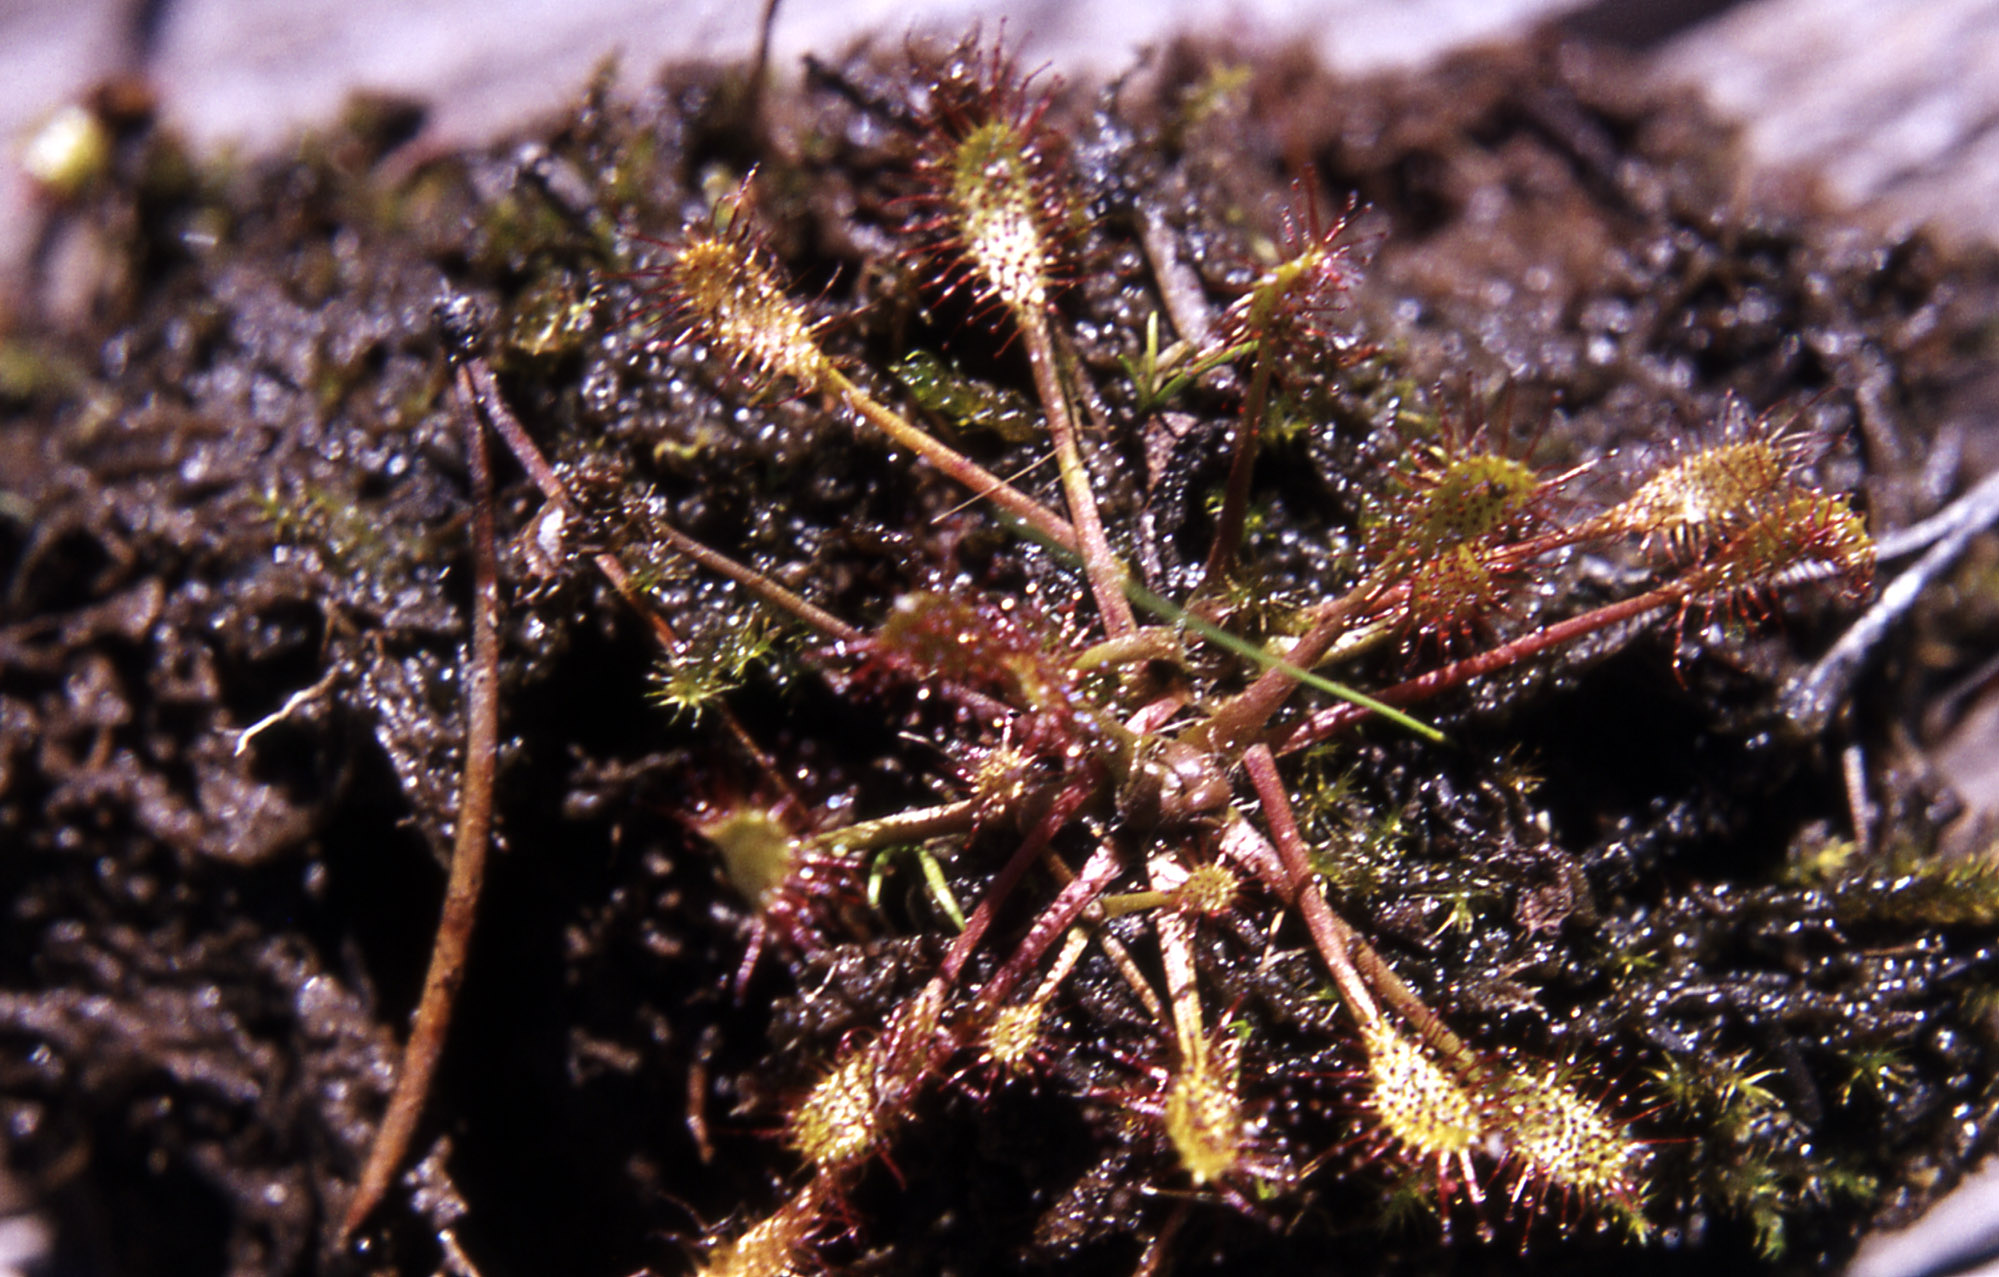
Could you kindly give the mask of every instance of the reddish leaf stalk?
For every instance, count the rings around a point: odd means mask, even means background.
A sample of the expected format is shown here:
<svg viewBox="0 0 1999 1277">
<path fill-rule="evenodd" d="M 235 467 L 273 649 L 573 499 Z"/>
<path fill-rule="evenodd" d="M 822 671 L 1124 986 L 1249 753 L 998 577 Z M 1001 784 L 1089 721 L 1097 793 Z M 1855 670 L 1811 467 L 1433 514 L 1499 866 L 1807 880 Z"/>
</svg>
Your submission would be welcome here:
<svg viewBox="0 0 1999 1277">
<path fill-rule="evenodd" d="M 1212 590 L 1233 570 L 1242 540 L 1256 456 L 1258 451 L 1275 359 L 1267 343 L 1260 350 L 1232 443 L 1231 465 L 1211 547 L 1204 568 L 1199 594 Z"/>
<path fill-rule="evenodd" d="M 937 980 L 946 985 L 954 982 L 989 928 L 998 910 L 1028 867 L 1037 860 L 1083 802 L 1096 790 L 1097 778 L 1089 777 L 1073 781 L 1053 801 L 1050 808 L 988 887 L 985 894 L 941 963 Z"/>
<path fill-rule="evenodd" d="M 1027 316 L 1022 328 L 1034 378 L 1048 421 L 1077 543 L 1093 596 L 1109 637 L 1120 638 L 1134 633 L 1136 621 L 1124 591 L 1125 570 L 1109 546 L 1081 452 L 1076 429 L 1058 373 L 1046 322 L 1040 315 Z"/>
<path fill-rule="evenodd" d="M 1437 669 L 1375 694 L 1381 702 L 1399 706 L 1419 701 L 1608 626 L 1687 600 L 1685 585 L 1676 583 L 1551 625 L 1510 642 Z M 1364 707 L 1343 704 L 1318 711 L 1296 727 L 1279 745 L 1280 752 L 1288 753 L 1311 746 L 1369 714 Z"/>
<path fill-rule="evenodd" d="M 1357 986 L 1360 977 L 1431 1045 L 1446 1054 L 1461 1071 L 1474 1074 L 1479 1067 L 1475 1054 L 1392 969 L 1376 950 L 1333 911 L 1317 878 L 1311 871 L 1308 854 L 1270 748 L 1259 743 L 1245 752 L 1244 763 L 1263 808 L 1279 858 L 1291 880 L 1284 893 L 1294 898 L 1323 957 L 1357 1017 L 1373 1014 L 1373 1003 Z"/>
<path fill-rule="evenodd" d="M 1282 668 L 1274 667 L 1267 670 L 1247 688 L 1227 701 L 1191 734 L 1190 742 L 1224 755 L 1238 747 L 1264 725 L 1298 685 L 1297 677 Z M 1372 602 L 1381 587 L 1372 577 L 1353 588 L 1323 611 L 1316 625 L 1283 655 L 1287 665 L 1307 669 L 1320 660 L 1345 631 L 1354 613 Z"/>
<path fill-rule="evenodd" d="M 1268 822 L 1285 879 L 1269 884 L 1280 896 L 1296 904 L 1341 993 L 1358 1019 L 1366 1020 L 1375 1016 L 1374 1004 L 1352 962 L 1351 952 L 1358 936 L 1334 914 L 1314 880 L 1307 853 L 1292 816 L 1285 791 L 1268 747 L 1258 744 L 1245 752 L 1244 762 Z"/>
<path fill-rule="evenodd" d="M 981 990 L 980 998 L 985 1007 L 992 1008 L 1003 1002 L 1014 986 L 1030 971 L 1059 935 L 1063 934 L 1100 894 L 1119 868 L 1118 858 L 1106 842 L 1098 848 L 1085 863 L 1080 873 L 1068 882 L 1055 898 L 1039 915 L 1015 951 Z"/>
</svg>

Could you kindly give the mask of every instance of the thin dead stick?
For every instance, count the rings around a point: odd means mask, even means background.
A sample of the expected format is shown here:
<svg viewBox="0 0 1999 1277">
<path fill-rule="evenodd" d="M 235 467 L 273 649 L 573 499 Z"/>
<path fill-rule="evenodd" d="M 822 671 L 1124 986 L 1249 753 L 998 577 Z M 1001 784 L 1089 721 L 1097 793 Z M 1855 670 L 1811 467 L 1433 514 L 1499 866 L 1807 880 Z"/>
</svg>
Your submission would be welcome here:
<svg viewBox="0 0 1999 1277">
<path fill-rule="evenodd" d="M 1109 929 L 1099 928 L 1094 937 L 1137 1000 L 1161 1032 L 1171 1032 L 1172 1024 L 1168 1011 L 1145 975 L 1122 942 Z"/>
<path fill-rule="evenodd" d="M 231 754 L 239 757 L 245 753 L 254 739 L 270 728 L 288 719 L 301 708 L 322 696 L 334 685 L 339 673 L 339 666 L 332 666 L 312 685 L 291 694 L 279 708 L 238 732 Z"/>
<path fill-rule="evenodd" d="M 1785 687 L 1781 701 L 1787 715 L 1808 732 L 1822 730 L 1883 639 L 1913 606 L 1920 595 L 1952 566 L 1974 539 L 1999 520 L 1999 472 L 1987 477 L 1943 512 L 1912 528 L 1883 538 L 1876 547 L 1879 558 L 1888 559 L 1928 546 L 1921 558 L 1886 587 L 1876 601 L 1812 668 Z"/>
<path fill-rule="evenodd" d="M 780 0 L 766 0 L 759 26 L 759 33 L 750 76 L 750 89 L 752 96 L 750 115 L 759 132 L 759 139 L 763 139 L 764 110 L 763 106 L 769 78 L 768 74 L 773 33 Z"/>
<path fill-rule="evenodd" d="M 1171 1213 L 1155 1235 L 1149 1239 L 1132 1277 L 1164 1277 L 1171 1269 L 1176 1250 L 1177 1235 L 1189 1213 L 1190 1207 L 1186 1200 L 1176 1203 Z"/>
<path fill-rule="evenodd" d="M 1200 276 L 1180 255 L 1175 233 L 1157 204 L 1147 199 L 1138 208 L 1140 244 L 1145 253 L 1161 300 L 1179 338 L 1197 352 L 1210 344 L 1214 326 L 1214 315 L 1208 303 Z"/>
<path fill-rule="evenodd" d="M 1054 961 L 1026 1003 L 1031 1006 L 1045 1007 L 1052 999 L 1056 991 L 1071 973 L 1089 942 L 1088 928 L 1077 926 L 1068 931 Z"/>
<path fill-rule="evenodd" d="M 442 911 L 420 1000 L 389 1103 L 336 1236 L 336 1249 L 343 1246 L 380 1201 L 407 1153 L 440 1059 L 458 989 L 462 983 L 489 844 L 498 737 L 498 585 L 490 462 L 485 435 L 468 395 L 461 393 L 459 410 L 471 474 L 473 510 L 471 548 L 473 583 L 470 660 L 467 675 L 467 739 L 452 858 Z"/>
</svg>

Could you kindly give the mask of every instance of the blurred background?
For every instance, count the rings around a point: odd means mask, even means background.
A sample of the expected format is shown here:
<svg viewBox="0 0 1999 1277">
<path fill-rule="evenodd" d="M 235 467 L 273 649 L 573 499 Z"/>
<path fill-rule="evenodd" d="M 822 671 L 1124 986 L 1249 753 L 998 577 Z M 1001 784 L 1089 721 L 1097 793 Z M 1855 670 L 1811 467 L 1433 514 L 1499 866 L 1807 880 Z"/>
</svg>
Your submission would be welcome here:
<svg viewBox="0 0 1999 1277">
<path fill-rule="evenodd" d="M 857 0 L 780 6 L 771 64 L 782 75 L 807 51 L 831 52 L 864 37 L 898 41 L 913 30 L 959 35 L 976 23 L 1003 28 L 1029 65 L 1046 61 L 1071 78 L 1116 73 L 1145 49 L 1182 32 L 1209 33 L 1249 50 L 1304 45 L 1333 67 L 1357 71 L 1420 63 L 1467 44 L 1554 26 L 1641 52 L 1655 74 L 1701 85 L 1725 113 L 1744 123 L 1759 162 L 1806 169 L 1862 215 L 1896 225 L 1928 220 L 1948 233 L 1999 242 L 1999 0 L 1316 0 Z M 747 0 L 0 0 L 0 140 L 12 162 L 0 166 L 0 284 L 13 274 L 33 243 L 37 199 L 20 161 L 62 104 L 77 101 L 111 76 L 132 75 L 152 87 L 166 120 L 199 145 L 255 154 L 278 147 L 297 130 L 333 116 L 356 89 L 419 97 L 430 106 L 422 142 L 437 148 L 482 142 L 561 105 L 608 54 L 617 53 L 627 83 L 669 59 L 740 59 L 755 52 L 764 3 Z"/>
</svg>

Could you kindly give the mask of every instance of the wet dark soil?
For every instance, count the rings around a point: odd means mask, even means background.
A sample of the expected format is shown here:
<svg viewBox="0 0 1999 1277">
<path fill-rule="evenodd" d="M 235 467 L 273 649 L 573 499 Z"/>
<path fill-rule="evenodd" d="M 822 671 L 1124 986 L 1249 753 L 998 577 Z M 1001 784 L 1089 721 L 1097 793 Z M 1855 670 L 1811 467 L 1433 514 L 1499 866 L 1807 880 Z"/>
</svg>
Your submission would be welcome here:
<svg viewBox="0 0 1999 1277">
<path fill-rule="evenodd" d="M 810 962 L 775 950 L 737 996 L 747 920 L 683 813 L 758 788 L 756 770 L 715 725 L 656 704 L 653 635 L 594 573 L 586 550 L 620 549 L 695 643 L 725 643 L 745 601 L 643 541 L 645 511 L 765 569 L 856 624 L 877 624 L 898 596 L 976 570 L 986 582 L 1052 582 L 946 486 L 799 398 L 757 397 L 656 335 L 638 268 L 710 194 L 759 163 L 772 239 L 844 363 L 905 402 L 887 369 L 912 349 L 941 350 L 972 378 L 1032 390 L 1014 354 L 926 290 L 926 264 L 897 250 L 910 89 L 895 57 L 825 65 L 753 110 L 736 69 L 673 69 L 635 103 L 591 91 L 538 135 L 478 155 L 412 155 L 405 112 L 370 103 L 278 164 L 195 163 L 158 131 L 129 129 L 97 184 L 54 217 L 92 281 L 87 321 L 8 334 L 0 397 L 0 1093 L 8 1163 L 58 1230 L 51 1271 L 81 1275 L 476 1270 L 486 1274 L 677 1271 L 706 1226 L 769 1206 L 796 1165 L 772 1127 L 824 1053 L 929 970 L 915 887 Z M 1846 1254 L 1869 1222 L 1909 1217 L 1991 1143 L 1996 907 L 1928 895 L 1918 865 L 1962 807 L 1926 766 L 1940 697 L 1958 704 L 1999 634 L 1999 581 L 1981 552 L 1898 631 L 1824 729 L 1788 728 L 1776 695 L 1851 619 L 1853 604 L 1808 592 L 1759 625 L 1668 634 L 1621 634 L 1442 708 L 1462 746 L 1445 759 L 1384 733 L 1353 750 L 1348 818 L 1421 830 L 1395 896 L 1350 886 L 1348 905 L 1395 953 L 1424 954 L 1436 917 L 1407 906 L 1497 840 L 1511 848 L 1480 882 L 1507 902 L 1489 936 L 1412 979 L 1471 1029 L 1535 1041 L 1627 1043 L 1601 1088 L 1639 1096 L 1664 1058 L 1740 1059 L 1774 1100 L 1745 1121 L 1740 1156 L 1704 1153 L 1699 1123 L 1661 1122 L 1655 1242 L 1520 1228 L 1375 1231 L 1359 1154 L 1341 1152 L 1301 1198 L 1204 1209 L 1182 1231 L 1176 1271 L 1446 1271 L 1713 1267 L 1816 1268 Z M 1928 516 L 1970 482 L 1990 452 L 1999 262 L 1848 229 L 1799 188 L 1746 178 L 1714 120 L 1587 47 L 1543 43 L 1464 56 L 1422 75 L 1339 81 L 1299 59 L 1249 67 L 1207 50 L 1175 49 L 1113 90 L 1070 87 L 1058 103 L 1086 206 L 1063 313 L 1106 423 L 1107 506 L 1156 589 L 1177 594 L 1197 564 L 1239 384 L 1211 378 L 1165 417 L 1137 415 L 1129 374 L 1154 297 L 1138 227 L 1151 218 L 1179 237 L 1194 289 L 1218 309 L 1241 291 L 1300 174 L 1329 211 L 1353 196 L 1367 266 L 1335 327 L 1386 355 L 1303 379 L 1267 475 L 1267 579 L 1278 594 L 1342 570 L 1383 422 L 1406 400 L 1472 405 L 1518 425 L 1550 468 L 1613 456 L 1570 499 L 1587 510 L 1639 464 L 1718 420 L 1725 397 L 1792 414 L 1823 443 L 1816 473 L 1888 530 Z M 469 297 L 506 393 L 597 522 L 553 531 L 519 470 L 502 469 L 503 715 L 498 839 L 463 994 L 417 1156 L 353 1255 L 327 1249 L 387 1093 L 437 916 L 465 737 L 468 476 L 437 307 Z M 837 1257 L 866 1272 L 1128 1271 L 1160 1217 L 1125 1139 L 1053 1087 L 986 1101 L 940 1094 L 855 1195 Z M 947 777 L 918 699 L 795 643 L 793 659 L 749 672 L 734 709 L 813 801 L 875 814 L 932 798 Z M 1858 758 L 1871 802 L 1861 873 L 1813 875 L 1809 857 L 1855 832 L 1841 759 Z M 1491 769 L 1508 758 L 1539 774 L 1548 831 L 1529 852 Z M 1532 980 L 1571 1027 L 1519 1025 L 1518 943 L 1539 944 Z M 966 427 L 962 443 L 1000 474 L 1038 460 L 1034 444 Z M 1605 975 L 1617 950 L 1677 954 L 1656 979 Z M 1280 1138 L 1337 1140 L 1345 1115 L 1275 1121 Z M 1858 1042 L 1895 1046 L 1876 1090 L 1854 1083 Z M 1550 589 L 1598 590 L 1579 564 Z M 1313 1080 L 1273 1105 L 1319 1103 Z"/>
</svg>

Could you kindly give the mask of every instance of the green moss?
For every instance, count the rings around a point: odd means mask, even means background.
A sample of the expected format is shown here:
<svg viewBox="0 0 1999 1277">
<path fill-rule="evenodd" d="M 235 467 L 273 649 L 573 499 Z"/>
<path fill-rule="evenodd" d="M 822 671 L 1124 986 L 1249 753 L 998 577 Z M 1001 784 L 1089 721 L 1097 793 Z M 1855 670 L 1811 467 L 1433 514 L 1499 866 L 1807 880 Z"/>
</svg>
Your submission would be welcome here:
<svg viewBox="0 0 1999 1277">
<path fill-rule="evenodd" d="M 1007 444 L 1021 444 L 1036 438 L 1039 432 L 1039 418 L 1019 393 L 966 377 L 943 359 L 925 350 L 912 351 L 890 370 L 924 410 L 966 431 L 990 431 Z"/>
</svg>

